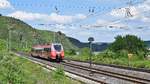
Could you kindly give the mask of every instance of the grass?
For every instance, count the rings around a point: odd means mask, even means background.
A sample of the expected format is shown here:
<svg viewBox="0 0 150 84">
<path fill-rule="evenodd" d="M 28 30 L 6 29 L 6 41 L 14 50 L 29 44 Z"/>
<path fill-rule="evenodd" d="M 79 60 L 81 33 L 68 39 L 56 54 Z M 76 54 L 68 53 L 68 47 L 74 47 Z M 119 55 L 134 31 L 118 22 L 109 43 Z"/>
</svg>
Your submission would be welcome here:
<svg viewBox="0 0 150 84">
<path fill-rule="evenodd" d="M 65 76 L 63 68 L 59 68 L 55 71 L 48 72 L 48 71 L 44 69 L 39 65 L 32 62 L 26 59 L 22 58 L 19 57 L 14 55 L 15 54 L 9 54 L 6 48 L 6 41 L 2 40 L 0 40 L 0 84 L 80 84 L 80 82 L 76 81 L 73 80 Z"/>
<path fill-rule="evenodd" d="M 128 66 L 136 68 L 141 68 L 150 69 L 150 60 L 137 58 L 136 56 L 133 56 L 132 59 L 129 60 L 127 57 L 121 57 L 115 58 L 107 56 L 103 53 L 101 53 L 97 55 L 93 55 L 92 57 L 92 61 L 96 63 L 111 64 L 119 65 L 124 66 Z M 65 57 L 67 58 L 76 60 L 85 61 L 89 61 L 89 55 L 72 55 L 74 56 L 69 55 Z"/>
<path fill-rule="evenodd" d="M 0 68 L 1 66 L 0 71 L 0 84 L 80 84 L 80 82 L 76 81 L 73 80 L 65 76 L 64 72 L 62 68 L 59 68 L 55 71 L 47 72 L 49 71 L 47 71 L 37 64 L 33 63 L 32 62 L 27 60 L 28 59 L 20 58 L 12 54 L 10 55 L 11 54 L 7 54 L 4 52 L 2 53 L 0 53 Z"/>
</svg>

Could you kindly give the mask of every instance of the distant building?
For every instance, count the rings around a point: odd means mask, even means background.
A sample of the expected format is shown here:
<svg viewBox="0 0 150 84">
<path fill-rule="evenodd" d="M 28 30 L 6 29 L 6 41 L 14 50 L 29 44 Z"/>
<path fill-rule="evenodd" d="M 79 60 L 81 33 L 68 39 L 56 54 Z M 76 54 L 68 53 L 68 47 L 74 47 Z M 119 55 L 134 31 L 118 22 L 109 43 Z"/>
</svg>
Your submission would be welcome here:
<svg viewBox="0 0 150 84">
<path fill-rule="evenodd" d="M 101 52 L 93 52 L 94 55 L 97 55 Z"/>
<path fill-rule="evenodd" d="M 76 55 L 79 55 L 80 53 L 81 52 L 76 52 Z"/>
</svg>

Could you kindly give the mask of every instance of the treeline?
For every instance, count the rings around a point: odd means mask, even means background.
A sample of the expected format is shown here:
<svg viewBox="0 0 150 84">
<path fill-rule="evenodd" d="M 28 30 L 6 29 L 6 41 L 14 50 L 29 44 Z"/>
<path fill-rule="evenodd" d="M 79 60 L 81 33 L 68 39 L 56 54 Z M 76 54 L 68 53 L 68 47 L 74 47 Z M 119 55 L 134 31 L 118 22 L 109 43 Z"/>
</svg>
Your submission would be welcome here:
<svg viewBox="0 0 150 84">
<path fill-rule="evenodd" d="M 128 54 L 134 54 L 138 56 L 141 55 L 139 56 L 146 57 L 147 51 L 148 53 L 147 46 L 144 42 L 144 41 L 137 37 L 138 36 L 131 35 L 127 35 L 125 36 L 118 36 L 116 37 L 114 42 L 109 46 L 108 50 L 109 50 L 116 53 L 125 52 Z"/>
<path fill-rule="evenodd" d="M 109 49 L 115 52 L 119 52 L 121 50 L 126 50 L 130 53 L 137 53 L 138 51 L 142 51 L 146 52 L 147 49 L 145 44 L 144 41 L 143 41 L 139 38 L 137 36 L 131 35 L 128 35 L 124 36 L 118 36 L 114 39 L 116 39 L 115 42 L 114 42 L 110 45 Z"/>
<path fill-rule="evenodd" d="M 150 68 L 150 61 L 148 59 L 148 55 L 150 55 L 150 53 L 148 49 L 147 50 L 147 45 L 145 44 L 143 40 L 136 36 L 132 35 L 128 35 L 124 36 L 118 36 L 116 37 L 114 42 L 110 44 L 108 48 L 107 49 L 103 51 L 92 55 L 92 61 L 96 63 L 113 64 L 123 66 L 128 66 L 136 68 Z M 89 61 L 90 54 L 89 52 L 89 48 L 83 48 L 85 49 L 81 49 L 81 51 L 79 55 L 74 55 L 74 51 L 73 49 L 70 53 L 70 55 L 66 56 L 67 58 L 72 59 L 84 61 Z"/>
</svg>

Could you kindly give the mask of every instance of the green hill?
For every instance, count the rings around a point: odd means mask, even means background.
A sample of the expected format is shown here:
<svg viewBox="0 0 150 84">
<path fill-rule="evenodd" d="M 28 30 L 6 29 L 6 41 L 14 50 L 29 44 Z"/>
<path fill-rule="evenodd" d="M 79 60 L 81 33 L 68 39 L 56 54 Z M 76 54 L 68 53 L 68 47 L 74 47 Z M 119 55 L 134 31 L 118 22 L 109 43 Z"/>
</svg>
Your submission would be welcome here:
<svg viewBox="0 0 150 84">
<path fill-rule="evenodd" d="M 146 44 L 149 49 L 150 47 L 150 41 L 145 41 L 145 45 Z"/>
<path fill-rule="evenodd" d="M 0 16 L 0 39 L 5 40 L 7 42 L 8 42 L 9 35 L 10 33 L 11 42 L 11 46 L 12 44 L 11 48 L 14 49 L 22 50 L 29 49 L 30 49 L 32 45 L 39 44 L 49 43 L 53 42 L 53 39 L 54 35 L 53 37 L 54 32 L 49 31 L 39 30 L 33 28 L 29 25 L 18 19 L 17 19 L 10 17 Z M 61 42 L 64 45 L 65 49 L 76 49 L 76 48 L 68 39 L 65 35 L 66 34 L 60 34 L 56 32 L 55 31 L 56 35 L 56 40 L 57 42 Z M 9 29 L 12 31 L 9 32 L 8 28 Z M 7 46 L 8 43 L 6 43 Z"/>
</svg>

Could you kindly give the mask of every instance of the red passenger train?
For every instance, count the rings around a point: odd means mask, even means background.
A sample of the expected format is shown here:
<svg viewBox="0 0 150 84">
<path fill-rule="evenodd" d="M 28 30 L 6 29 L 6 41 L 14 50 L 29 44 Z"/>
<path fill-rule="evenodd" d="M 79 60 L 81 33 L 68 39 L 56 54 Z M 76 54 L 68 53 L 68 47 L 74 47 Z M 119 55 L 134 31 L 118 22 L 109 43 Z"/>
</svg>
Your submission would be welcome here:
<svg viewBox="0 0 150 84">
<path fill-rule="evenodd" d="M 61 61 L 64 59 L 64 50 L 62 44 L 58 43 L 51 43 L 53 44 L 41 45 L 36 45 L 32 47 L 31 56 L 39 57 L 52 60 Z"/>
</svg>

